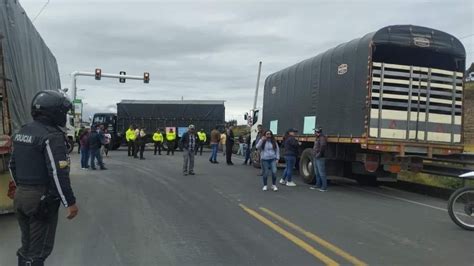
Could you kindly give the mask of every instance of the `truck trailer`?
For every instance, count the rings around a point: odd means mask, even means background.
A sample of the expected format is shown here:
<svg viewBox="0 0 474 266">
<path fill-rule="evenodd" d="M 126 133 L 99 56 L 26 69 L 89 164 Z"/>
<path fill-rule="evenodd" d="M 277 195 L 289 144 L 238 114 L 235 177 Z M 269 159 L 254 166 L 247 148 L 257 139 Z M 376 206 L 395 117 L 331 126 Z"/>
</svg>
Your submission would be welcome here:
<svg viewBox="0 0 474 266">
<path fill-rule="evenodd" d="M 125 140 L 125 133 L 130 125 L 145 128 L 147 133 L 148 138 L 147 142 L 151 142 L 151 137 L 154 131 L 159 128 L 164 131 L 167 128 L 174 128 L 178 136 L 177 140 L 190 124 L 194 124 L 197 130 L 203 129 L 209 135 L 211 130 L 217 126 L 224 126 L 225 120 L 225 108 L 224 101 L 214 100 L 179 100 L 175 101 L 171 100 L 122 100 L 117 106 L 117 113 L 100 113 L 94 115 L 93 124 L 106 124 L 111 135 L 114 148 L 118 148 Z M 166 142 L 163 147 L 167 149 Z"/>
<path fill-rule="evenodd" d="M 362 183 L 373 183 L 382 177 L 395 177 L 402 169 L 417 171 L 422 169 L 422 158 L 463 153 L 463 77 L 466 54 L 462 43 L 453 36 L 435 29 L 410 25 L 395 25 L 385 27 L 354 40 L 344 43 L 306 60 L 270 75 L 265 80 L 262 110 L 253 110 L 248 119 L 252 123 L 254 140 L 257 125 L 262 124 L 264 128 L 272 130 L 280 142 L 288 128 L 300 129 L 297 138 L 301 144 L 299 159 L 299 170 L 305 182 L 312 183 L 314 178 L 311 150 L 315 140 L 313 128 L 321 127 L 328 138 L 327 163 L 327 174 L 354 178 Z M 255 153 L 253 157 L 258 166 L 258 157 Z"/>
<path fill-rule="evenodd" d="M 0 1 L 0 120 L 0 213 L 12 212 L 12 202 L 7 196 L 10 179 L 8 164 L 11 152 L 11 136 L 19 130 L 21 126 L 31 121 L 31 100 L 37 92 L 43 90 L 57 90 L 61 89 L 57 61 L 33 25 L 18 1 Z"/>
</svg>

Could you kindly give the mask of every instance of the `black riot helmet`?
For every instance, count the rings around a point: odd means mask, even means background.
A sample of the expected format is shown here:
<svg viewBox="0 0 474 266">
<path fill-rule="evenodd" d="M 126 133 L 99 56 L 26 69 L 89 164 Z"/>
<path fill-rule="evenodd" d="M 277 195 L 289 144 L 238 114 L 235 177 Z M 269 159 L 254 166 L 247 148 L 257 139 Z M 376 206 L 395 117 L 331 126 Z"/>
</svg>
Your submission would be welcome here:
<svg viewBox="0 0 474 266">
<path fill-rule="evenodd" d="M 49 90 L 44 90 L 46 91 L 41 91 L 36 94 L 32 101 L 31 108 L 31 114 L 34 120 L 40 117 L 44 117 L 54 124 L 58 126 L 65 127 L 67 120 L 67 114 L 72 108 L 72 103 L 64 95 L 57 91 Z"/>
</svg>

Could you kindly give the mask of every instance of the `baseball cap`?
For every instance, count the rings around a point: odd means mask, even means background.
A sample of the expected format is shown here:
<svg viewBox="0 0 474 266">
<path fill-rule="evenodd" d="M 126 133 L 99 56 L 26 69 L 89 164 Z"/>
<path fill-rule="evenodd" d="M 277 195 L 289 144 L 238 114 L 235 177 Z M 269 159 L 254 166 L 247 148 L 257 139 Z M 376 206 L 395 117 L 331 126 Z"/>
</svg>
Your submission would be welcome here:
<svg viewBox="0 0 474 266">
<path fill-rule="evenodd" d="M 191 124 L 191 125 L 188 126 L 188 129 L 195 129 L 195 126 Z"/>
</svg>

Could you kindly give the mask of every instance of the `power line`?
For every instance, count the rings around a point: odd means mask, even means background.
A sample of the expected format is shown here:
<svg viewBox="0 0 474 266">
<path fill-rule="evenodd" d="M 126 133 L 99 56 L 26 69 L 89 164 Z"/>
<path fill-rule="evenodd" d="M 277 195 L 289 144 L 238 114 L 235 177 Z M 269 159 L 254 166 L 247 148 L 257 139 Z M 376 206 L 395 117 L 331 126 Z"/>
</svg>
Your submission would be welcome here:
<svg viewBox="0 0 474 266">
<path fill-rule="evenodd" d="M 41 14 L 45 9 L 49 3 L 50 1 L 51 0 L 47 0 L 47 1 L 40 10 L 37 15 L 33 18 L 32 22 L 36 22 L 35 21 Z"/>
</svg>

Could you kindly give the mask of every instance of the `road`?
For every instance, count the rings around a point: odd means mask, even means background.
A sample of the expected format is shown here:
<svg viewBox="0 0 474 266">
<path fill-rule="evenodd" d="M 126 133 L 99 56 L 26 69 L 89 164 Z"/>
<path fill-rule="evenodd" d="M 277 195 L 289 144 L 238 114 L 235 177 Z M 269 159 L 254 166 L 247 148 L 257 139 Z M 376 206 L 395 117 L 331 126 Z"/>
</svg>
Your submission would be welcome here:
<svg viewBox="0 0 474 266">
<path fill-rule="evenodd" d="M 147 159 L 142 161 L 127 157 L 125 151 L 115 151 L 106 159 L 108 171 L 85 171 L 78 168 L 78 156 L 74 153 L 71 176 L 80 209 L 79 217 L 71 221 L 66 220 L 64 209 L 61 210 L 55 249 L 48 260 L 47 265 L 236 265 L 468 265 L 474 265 L 474 234 L 460 229 L 451 222 L 445 209 L 446 201 L 383 187 L 373 188 L 359 186 L 349 180 L 339 179 L 332 182 L 328 192 L 312 191 L 297 178 L 297 188 L 280 187 L 278 192 L 261 192 L 261 181 L 253 167 L 242 165 L 241 158 L 234 158 L 235 166 L 208 163 L 209 152 L 196 158 L 196 176 L 181 175 L 182 155 L 178 152 L 173 156 L 153 156 L 149 150 L 145 154 Z M 14 215 L 0 216 L 0 266 L 16 265 L 15 251 L 19 245 L 19 232 Z M 225 159 L 219 155 L 221 163 Z"/>
</svg>

